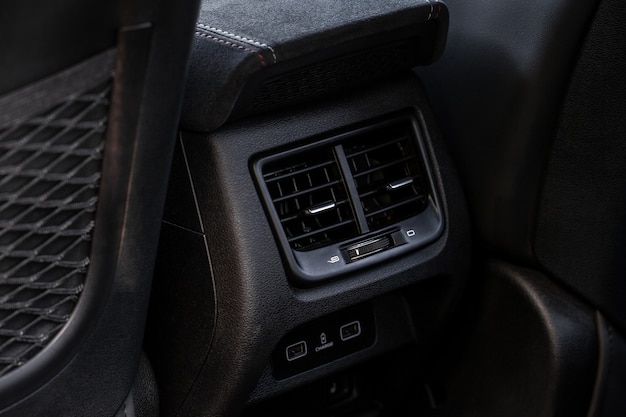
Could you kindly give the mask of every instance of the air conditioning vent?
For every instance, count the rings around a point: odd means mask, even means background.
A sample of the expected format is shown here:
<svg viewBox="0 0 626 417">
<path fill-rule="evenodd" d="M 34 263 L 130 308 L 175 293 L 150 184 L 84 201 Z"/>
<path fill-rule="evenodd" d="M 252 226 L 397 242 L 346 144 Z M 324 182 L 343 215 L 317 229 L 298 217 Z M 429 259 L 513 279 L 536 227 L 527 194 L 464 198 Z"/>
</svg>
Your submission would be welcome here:
<svg viewBox="0 0 626 417">
<path fill-rule="evenodd" d="M 425 147 L 418 119 L 406 114 L 324 138 L 304 147 L 260 158 L 253 166 L 267 210 L 282 248 L 285 260 L 298 283 L 312 285 L 347 272 L 425 245 L 438 237 L 443 229 L 443 221 L 427 157 L 422 151 Z"/>
<path fill-rule="evenodd" d="M 307 251 L 351 238 L 358 234 L 358 229 L 342 177 L 335 158 L 332 149 L 319 149 L 268 164 L 264 169 L 263 176 L 277 214 L 290 246 L 293 250 Z"/>
<path fill-rule="evenodd" d="M 405 123 L 370 132 L 347 143 L 344 147 L 349 166 L 354 179 L 369 230 L 378 230 L 418 214 L 427 208 L 429 194 L 428 183 L 415 147 L 410 127 Z"/>
</svg>

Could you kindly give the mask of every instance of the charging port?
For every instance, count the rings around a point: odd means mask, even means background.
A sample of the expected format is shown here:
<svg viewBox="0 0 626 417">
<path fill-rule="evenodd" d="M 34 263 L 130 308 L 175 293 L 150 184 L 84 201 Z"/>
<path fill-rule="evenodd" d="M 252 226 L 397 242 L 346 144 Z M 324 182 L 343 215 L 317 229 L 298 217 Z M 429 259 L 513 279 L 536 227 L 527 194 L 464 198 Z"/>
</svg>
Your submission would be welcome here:
<svg viewBox="0 0 626 417">
<path fill-rule="evenodd" d="M 340 329 L 340 336 L 342 341 L 349 340 L 359 336 L 361 333 L 361 326 L 359 320 L 343 325 Z"/>
<path fill-rule="evenodd" d="M 288 361 L 292 361 L 307 355 L 307 345 L 305 341 L 301 341 L 294 344 L 290 345 L 286 348 L 286 356 Z"/>
</svg>

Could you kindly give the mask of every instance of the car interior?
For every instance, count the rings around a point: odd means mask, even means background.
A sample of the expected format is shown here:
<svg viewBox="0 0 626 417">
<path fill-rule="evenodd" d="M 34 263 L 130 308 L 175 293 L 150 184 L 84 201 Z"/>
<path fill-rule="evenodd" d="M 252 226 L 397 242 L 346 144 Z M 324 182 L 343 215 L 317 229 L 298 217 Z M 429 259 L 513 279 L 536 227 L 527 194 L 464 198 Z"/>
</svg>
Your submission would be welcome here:
<svg viewBox="0 0 626 417">
<path fill-rule="evenodd" d="M 259 417 L 265 415 L 319 417 L 608 417 L 626 415 L 626 152 L 626 3 L 619 0 L 312 0 L 304 3 L 285 0 L 124 0 L 108 2 L 22 0 L 0 4 L 0 417 Z"/>
</svg>

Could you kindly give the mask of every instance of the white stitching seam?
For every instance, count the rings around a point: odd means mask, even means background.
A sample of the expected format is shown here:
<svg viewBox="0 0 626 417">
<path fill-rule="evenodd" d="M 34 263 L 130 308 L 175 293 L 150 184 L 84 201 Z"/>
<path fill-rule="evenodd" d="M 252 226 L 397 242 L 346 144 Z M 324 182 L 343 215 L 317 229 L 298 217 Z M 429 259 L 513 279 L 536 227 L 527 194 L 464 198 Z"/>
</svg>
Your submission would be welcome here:
<svg viewBox="0 0 626 417">
<path fill-rule="evenodd" d="M 265 67 L 266 63 L 264 58 L 262 54 L 257 51 L 251 49 L 243 46 L 217 37 L 210 34 L 206 33 L 196 30 L 195 33 L 198 36 L 204 37 L 229 46 L 237 49 L 245 51 L 254 55 L 259 59 L 262 66 Z"/>
<path fill-rule="evenodd" d="M 277 62 L 277 57 L 273 48 L 265 43 L 260 42 L 225 31 L 224 30 L 209 26 L 201 23 L 197 23 L 197 27 L 198 26 L 203 29 L 212 31 L 223 36 L 229 37 L 234 40 L 249 44 L 249 45 L 253 46 L 267 49 L 271 52 L 274 64 Z"/>
<path fill-rule="evenodd" d="M 434 6 L 431 2 L 430 0 L 426 0 L 430 7 L 429 15 L 428 16 L 427 20 L 431 20 L 434 10 Z"/>
<path fill-rule="evenodd" d="M 437 12 L 435 15 L 435 4 L 432 3 L 431 0 L 427 0 L 425 1 L 429 4 L 430 8 L 429 14 L 427 20 L 429 20 L 429 21 L 434 18 L 437 18 L 439 14 L 440 10 L 437 10 Z M 435 3 L 439 3 L 439 0 L 434 0 Z"/>
</svg>

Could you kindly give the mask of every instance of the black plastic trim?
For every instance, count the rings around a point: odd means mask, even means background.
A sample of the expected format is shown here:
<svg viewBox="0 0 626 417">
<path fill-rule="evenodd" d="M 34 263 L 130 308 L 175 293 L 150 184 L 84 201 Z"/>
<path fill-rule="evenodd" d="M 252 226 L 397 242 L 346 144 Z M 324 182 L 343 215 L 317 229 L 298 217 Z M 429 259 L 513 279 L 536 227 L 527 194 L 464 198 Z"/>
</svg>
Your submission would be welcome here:
<svg viewBox="0 0 626 417">
<path fill-rule="evenodd" d="M 333 361 L 371 346 L 376 342 L 376 326 L 373 308 L 368 302 L 336 313 L 325 316 L 298 328 L 283 337 L 274 351 L 271 362 L 274 376 L 278 381 Z M 358 323 L 359 332 L 347 338 L 341 336 L 341 328 L 354 323 Z M 300 351 L 297 355 L 289 357 L 289 349 L 294 346 L 304 346 L 304 350 Z"/>
<path fill-rule="evenodd" d="M 379 120 L 371 120 L 364 126 L 349 129 L 341 133 L 327 135 L 307 145 L 270 155 L 265 155 L 255 160 L 253 170 L 264 204 L 266 212 L 273 226 L 287 264 L 287 268 L 291 271 L 295 284 L 303 286 L 316 285 L 344 274 L 353 272 L 372 265 L 426 246 L 440 237 L 444 227 L 444 222 L 437 188 L 433 179 L 432 167 L 426 145 L 430 140 L 423 125 L 421 115 L 417 108 L 412 112 L 404 112 Z M 305 251 L 299 251 L 292 249 L 272 202 L 272 198 L 263 177 L 263 169 L 267 164 L 294 154 L 324 147 L 336 146 L 365 132 L 399 123 L 410 123 L 412 136 L 417 145 L 416 149 L 422 168 L 428 179 L 428 203 L 426 209 L 417 215 L 401 221 L 387 228 L 367 233 L 367 225 L 362 223 L 365 217 L 360 206 L 360 198 L 352 181 L 352 175 L 347 168 L 347 163 L 338 156 L 338 165 L 346 182 L 346 188 L 362 233 L 356 237 L 316 249 Z M 387 234 L 399 234 L 404 237 L 399 244 L 354 262 L 343 255 L 347 247 Z"/>
</svg>

